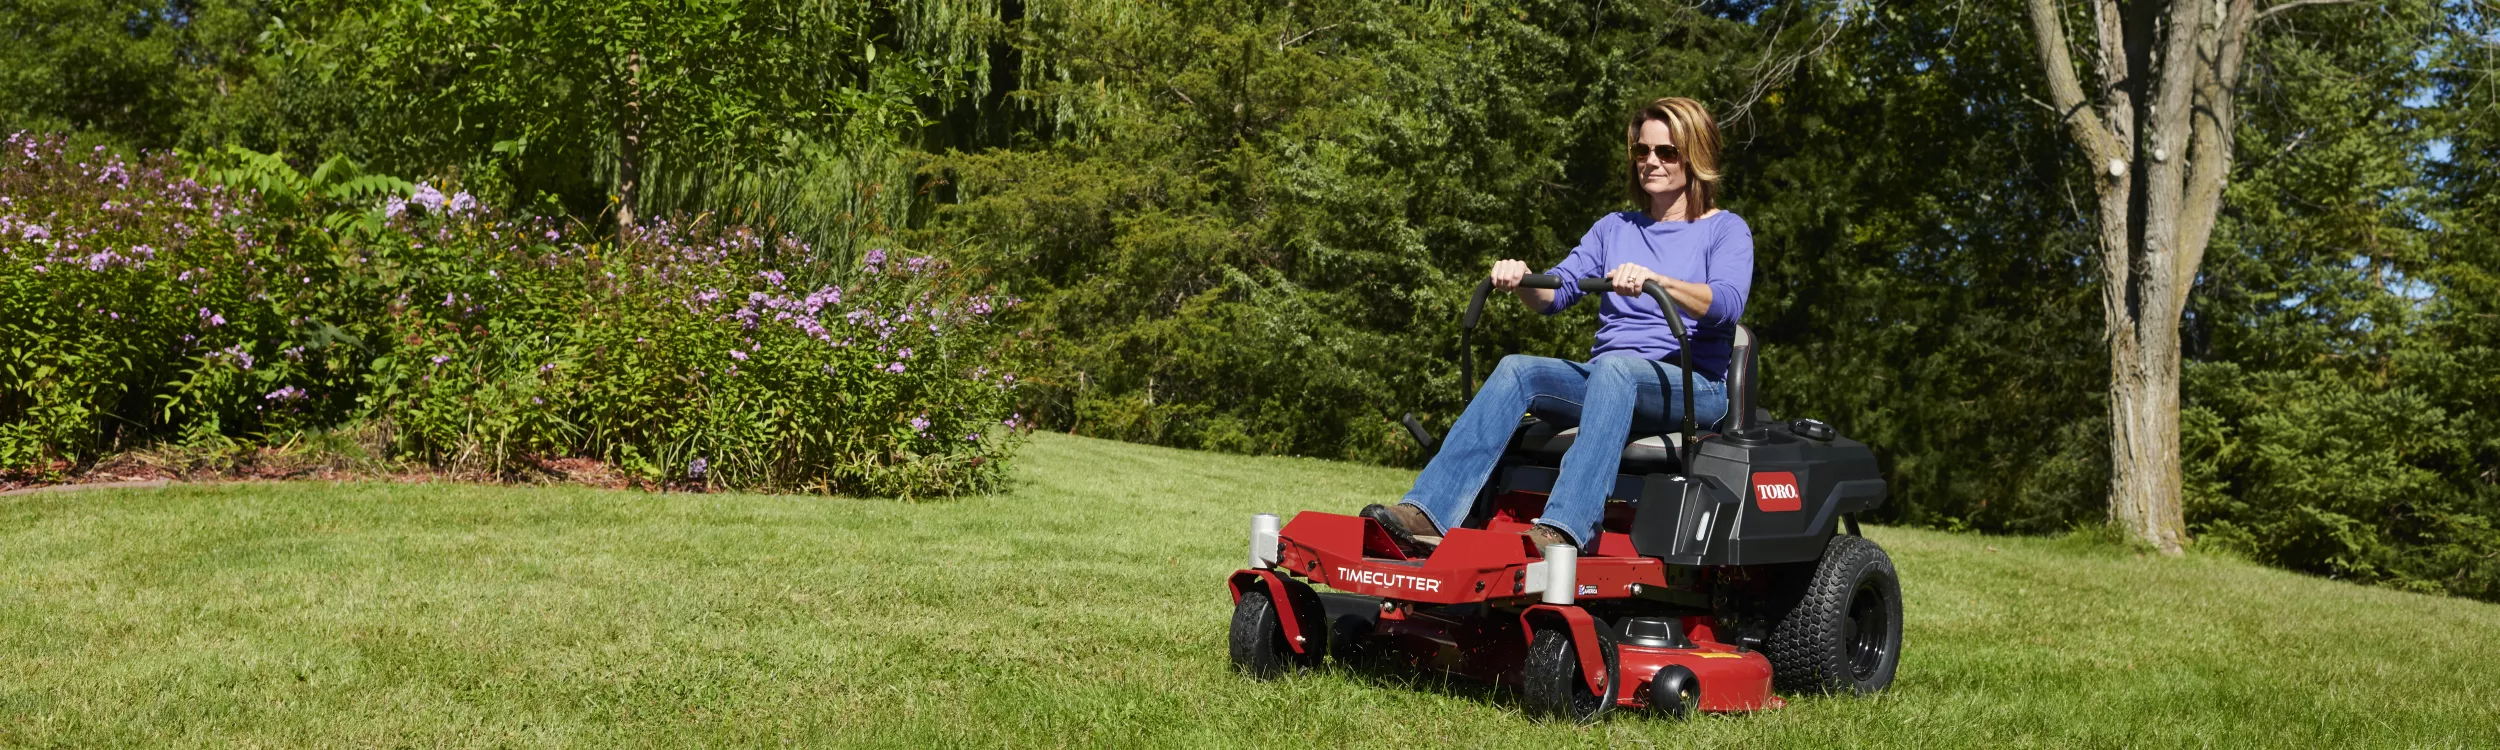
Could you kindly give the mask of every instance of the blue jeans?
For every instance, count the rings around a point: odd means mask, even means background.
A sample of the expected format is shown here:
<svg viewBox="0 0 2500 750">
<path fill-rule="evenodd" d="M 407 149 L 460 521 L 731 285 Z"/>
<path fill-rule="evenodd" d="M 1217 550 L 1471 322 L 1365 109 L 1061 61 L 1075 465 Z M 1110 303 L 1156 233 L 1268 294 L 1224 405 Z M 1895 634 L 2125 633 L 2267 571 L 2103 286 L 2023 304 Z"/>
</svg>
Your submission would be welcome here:
<svg viewBox="0 0 2500 750">
<path fill-rule="evenodd" d="M 1615 484 L 1621 452 L 1633 430 L 1664 432 L 1680 429 L 1682 417 L 1682 370 L 1673 364 L 1625 356 L 1601 357 L 1589 363 L 1513 354 L 1504 358 L 1460 417 L 1402 502 L 1420 508 L 1444 531 L 1464 522 L 1525 412 L 1559 426 L 1578 426 L 1579 433 L 1560 464 L 1559 475 L 1542 515 L 1534 522 L 1561 530 L 1586 549 L 1596 538 L 1607 498 Z M 1705 428 L 1723 418 L 1728 404 L 1723 384 L 1697 374 L 1694 380 L 1697 422 Z"/>
</svg>

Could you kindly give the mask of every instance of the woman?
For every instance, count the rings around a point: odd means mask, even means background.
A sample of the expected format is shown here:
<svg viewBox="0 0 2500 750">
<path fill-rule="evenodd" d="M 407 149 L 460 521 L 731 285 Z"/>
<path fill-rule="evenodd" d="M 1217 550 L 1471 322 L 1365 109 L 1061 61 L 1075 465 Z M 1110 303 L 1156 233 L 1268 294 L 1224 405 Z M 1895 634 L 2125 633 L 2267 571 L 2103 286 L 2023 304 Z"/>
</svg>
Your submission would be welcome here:
<svg viewBox="0 0 2500 750">
<path fill-rule="evenodd" d="M 1682 372 L 1672 361 L 1679 347 L 1660 306 L 1641 292 L 1644 281 L 1655 281 L 1667 292 L 1692 333 L 1696 416 L 1701 424 L 1713 424 L 1726 413 L 1725 377 L 1733 334 L 1748 292 L 1754 263 L 1750 229 L 1739 216 L 1716 208 L 1720 139 L 1711 115 L 1696 100 L 1665 97 L 1638 110 L 1627 129 L 1631 195 L 1642 211 L 1613 213 L 1599 220 L 1567 258 L 1545 273 L 1572 279 L 1602 276 L 1611 279 L 1614 293 L 1601 295 L 1600 325 L 1589 362 L 1515 355 L 1503 359 L 1400 503 L 1363 509 L 1411 553 L 1421 554 L 1417 536 L 1436 536 L 1464 520 L 1525 411 L 1551 423 L 1579 426 L 1579 435 L 1566 453 L 1544 511 L 1528 533 L 1538 549 L 1559 543 L 1587 549 L 1595 540 L 1624 445 L 1632 431 L 1665 432 L 1682 421 Z M 1517 286 L 1530 269 L 1518 259 L 1494 263 L 1488 277 L 1496 288 L 1513 292 L 1527 307 L 1550 315 L 1569 307 L 1585 294 L 1568 282 L 1560 289 L 1524 289 Z"/>
</svg>

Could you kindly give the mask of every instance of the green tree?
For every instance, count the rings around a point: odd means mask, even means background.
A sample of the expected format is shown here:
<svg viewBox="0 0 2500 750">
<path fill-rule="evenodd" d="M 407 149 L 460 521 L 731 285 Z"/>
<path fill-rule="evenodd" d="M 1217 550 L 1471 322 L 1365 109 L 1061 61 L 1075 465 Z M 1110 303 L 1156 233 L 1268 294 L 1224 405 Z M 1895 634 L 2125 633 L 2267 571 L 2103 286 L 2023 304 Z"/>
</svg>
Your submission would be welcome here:
<svg viewBox="0 0 2500 750">
<path fill-rule="evenodd" d="M 382 3 L 369 11 L 369 27 L 352 36 L 361 48 L 355 78 L 374 97 L 371 145 L 401 163 L 439 162 L 442 154 L 489 162 L 514 197 L 526 197 L 550 180 L 586 181 L 610 188 L 621 224 L 634 224 L 653 178 L 672 172 L 693 186 L 679 191 L 696 208 L 705 183 L 732 174 L 791 164 L 816 142 L 849 152 L 888 149 L 922 124 L 920 98 L 947 96 L 979 59 L 952 45 L 922 39 L 988 11 L 984 3 L 922 3 L 907 11 L 871 3 L 776 0 L 707 0 L 703 2 L 583 2 L 544 0 L 522 3 L 441 0 L 425 3 Z"/>
<path fill-rule="evenodd" d="M 2110 356 L 2111 478 L 2110 518 L 2132 536 L 2175 554 L 2186 541 L 2179 456 L 2179 325 L 2223 203 L 2223 191 L 2238 157 L 2239 111 L 2253 35 L 2265 21 L 2289 22 L 2284 11 L 2347 0 L 2287 0 L 2262 7 L 2254 0 L 2217 3 L 2140 0 L 2096 0 L 2070 12 L 2055 0 L 2028 0 L 2026 7 L 2050 97 L 2092 174 L 2097 207 L 2093 223 Z M 2069 48 L 2086 49 L 2089 75 L 2080 77 Z M 2092 31 L 2070 39 L 2069 26 Z"/>
<path fill-rule="evenodd" d="M 952 193 L 937 230 L 999 273 L 1051 323 L 1060 366 L 1040 383 L 1048 420 L 1095 434 L 1211 448 L 1394 460 L 1412 453 L 1389 419 L 1410 408 L 1446 420 L 1459 408 L 1454 321 L 1478 275 L 1499 256 L 1556 261 L 1599 215 L 1619 207 L 1620 146 L 1590 135 L 1618 130 L 1628 101 L 1669 92 L 1730 98 L 1744 82 L 1704 73 L 1746 64 L 1756 38 L 1745 25 L 1683 8 L 1499 2 L 1457 11 L 1399 3 L 1137 6 L 1064 2 L 1033 4 L 1015 31 L 1031 124 L 1017 142 L 1031 148 L 951 155 L 937 164 Z M 1488 324 L 1478 362 L 1510 348 L 1548 354 L 1584 353 L 1588 320 L 1577 315 L 1541 321 L 1505 308 Z"/>
</svg>

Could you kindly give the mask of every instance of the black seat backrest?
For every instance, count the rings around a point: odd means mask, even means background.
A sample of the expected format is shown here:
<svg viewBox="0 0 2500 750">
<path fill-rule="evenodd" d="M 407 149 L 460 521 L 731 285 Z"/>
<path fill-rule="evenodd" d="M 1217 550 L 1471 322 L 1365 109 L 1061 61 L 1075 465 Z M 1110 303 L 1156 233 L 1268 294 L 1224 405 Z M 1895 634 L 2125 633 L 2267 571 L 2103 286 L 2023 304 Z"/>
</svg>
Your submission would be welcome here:
<svg viewBox="0 0 2500 750">
<path fill-rule="evenodd" d="M 1748 327 L 1737 324 L 1732 339 L 1732 349 L 1726 379 L 1728 406 L 1726 415 L 1715 428 L 1719 432 L 1731 432 L 1753 426 L 1760 417 L 1755 396 L 1756 385 L 1759 381 L 1758 362 L 1758 342 Z"/>
</svg>

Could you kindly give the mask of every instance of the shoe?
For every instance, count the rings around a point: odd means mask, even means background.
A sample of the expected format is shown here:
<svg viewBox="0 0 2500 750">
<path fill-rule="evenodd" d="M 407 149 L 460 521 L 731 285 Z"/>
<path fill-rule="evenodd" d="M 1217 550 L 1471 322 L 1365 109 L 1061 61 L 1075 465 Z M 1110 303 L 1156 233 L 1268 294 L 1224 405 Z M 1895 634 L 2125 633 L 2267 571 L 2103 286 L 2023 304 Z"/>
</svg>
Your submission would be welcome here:
<svg viewBox="0 0 2500 750">
<path fill-rule="evenodd" d="M 1563 545 L 1578 549 L 1580 545 L 1559 529 L 1542 524 L 1533 524 L 1525 534 L 1541 556 L 1545 547 L 1553 545 Z"/>
<path fill-rule="evenodd" d="M 1392 540 L 1407 557 L 1420 557 L 1426 555 L 1431 548 L 1416 538 L 1420 535 L 1428 535 L 1437 529 L 1429 517 L 1421 509 L 1401 503 L 1387 506 L 1375 504 L 1368 505 L 1360 511 L 1361 516 L 1378 522 L 1388 533 Z"/>
</svg>

